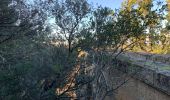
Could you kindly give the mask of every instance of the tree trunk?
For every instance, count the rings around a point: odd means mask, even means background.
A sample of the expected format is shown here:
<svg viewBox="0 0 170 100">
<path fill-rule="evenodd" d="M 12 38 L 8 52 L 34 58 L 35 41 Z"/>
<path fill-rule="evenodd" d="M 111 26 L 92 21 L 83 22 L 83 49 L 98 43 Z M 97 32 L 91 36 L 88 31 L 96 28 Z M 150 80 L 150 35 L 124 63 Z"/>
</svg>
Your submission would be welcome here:
<svg viewBox="0 0 170 100">
<path fill-rule="evenodd" d="M 72 50 L 71 44 L 71 40 L 68 40 L 68 47 L 69 45 L 68 50 L 68 55 L 70 58 L 71 50 L 72 52 L 71 48 Z"/>
</svg>

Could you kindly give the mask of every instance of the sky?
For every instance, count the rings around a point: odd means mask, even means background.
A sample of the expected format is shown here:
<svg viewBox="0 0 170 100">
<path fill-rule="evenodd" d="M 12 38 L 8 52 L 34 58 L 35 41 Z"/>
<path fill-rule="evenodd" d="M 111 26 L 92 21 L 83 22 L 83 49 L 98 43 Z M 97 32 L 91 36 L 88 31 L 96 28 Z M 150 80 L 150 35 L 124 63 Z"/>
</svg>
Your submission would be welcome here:
<svg viewBox="0 0 170 100">
<path fill-rule="evenodd" d="M 89 3 L 91 4 L 91 3 L 95 5 L 94 7 L 96 7 L 96 3 L 97 5 L 101 5 L 103 7 L 108 7 L 113 9 L 117 8 L 116 9 L 121 7 L 121 3 L 125 0 L 88 0 Z"/>
<path fill-rule="evenodd" d="M 93 7 L 97 7 L 96 4 L 99 5 L 101 5 L 103 7 L 108 7 L 113 9 L 113 11 L 116 7 L 116 9 L 120 8 L 123 1 L 126 1 L 124 0 L 87 0 L 91 5 L 91 3 L 96 6 Z M 167 0 L 154 0 L 157 1 L 165 2 Z"/>
</svg>

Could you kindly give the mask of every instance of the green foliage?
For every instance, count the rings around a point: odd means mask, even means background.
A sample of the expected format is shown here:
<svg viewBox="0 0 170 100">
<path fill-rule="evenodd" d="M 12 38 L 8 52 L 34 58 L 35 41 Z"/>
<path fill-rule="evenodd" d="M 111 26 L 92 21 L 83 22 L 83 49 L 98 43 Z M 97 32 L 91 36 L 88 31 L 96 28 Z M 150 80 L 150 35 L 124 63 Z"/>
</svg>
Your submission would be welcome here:
<svg viewBox="0 0 170 100">
<path fill-rule="evenodd" d="M 58 34 L 63 36 L 60 36 L 64 38 L 63 40 L 67 42 L 65 43 L 68 43 L 69 52 L 67 53 L 71 54 L 74 49 L 76 49 L 78 44 L 77 41 L 77 39 L 81 38 L 81 31 L 85 29 L 85 28 L 88 23 L 89 22 L 85 22 L 86 18 L 88 18 L 87 14 L 88 15 L 90 11 L 90 7 L 87 1 L 85 0 L 63 0 L 62 3 L 58 2 L 56 2 L 55 7 L 53 11 L 53 16 L 55 16 L 56 25 L 57 25 L 59 33 L 58 31 Z"/>
<path fill-rule="evenodd" d="M 55 65 L 54 64 L 53 69 L 56 73 L 59 73 L 61 70 L 61 65 Z"/>
<path fill-rule="evenodd" d="M 80 63 L 78 57 L 78 51 L 81 50 L 89 51 L 90 49 L 97 50 L 104 50 L 106 49 L 114 51 L 118 51 L 132 45 L 127 49 L 132 49 L 136 51 L 143 50 L 153 50 L 149 52 L 170 53 L 169 38 L 168 36 L 169 32 L 169 22 L 167 22 L 167 28 L 161 28 L 162 20 L 165 20 L 165 16 L 164 12 L 166 7 L 161 5 L 161 9 L 154 9 L 152 0 L 145 0 L 142 2 L 137 3 L 136 0 L 130 0 L 127 5 L 125 5 L 120 9 L 116 11 L 106 7 L 104 8 L 100 6 L 92 11 L 90 6 L 86 0 L 65 0 L 62 2 L 55 0 L 52 1 L 40 0 L 41 1 L 33 0 L 34 4 L 27 4 L 18 0 L 16 0 L 16 5 L 11 4 L 11 0 L 1 0 L 0 3 L 0 25 L 0 83 L 1 86 L 0 91 L 0 100 L 28 100 L 32 99 L 39 100 L 51 100 L 56 99 L 56 88 L 65 86 L 67 82 L 66 78 L 75 66 Z M 99 55 L 98 59 L 103 63 L 110 63 L 111 57 L 107 55 Z M 55 27 L 51 27 L 48 22 L 48 17 L 55 17 Z M 56 28 L 57 37 L 51 36 L 52 28 Z M 145 39 L 149 38 L 150 45 L 145 44 Z M 158 41 L 161 41 L 162 45 L 161 47 L 156 46 Z M 90 78 L 86 76 L 82 76 L 86 80 Z M 48 37 L 54 38 L 55 42 Z M 129 60 L 126 58 L 122 58 L 122 60 Z M 66 45 L 61 45 L 62 43 L 66 43 Z M 80 81 L 83 81 L 80 76 Z M 139 5 L 136 7 L 133 5 Z"/>
</svg>

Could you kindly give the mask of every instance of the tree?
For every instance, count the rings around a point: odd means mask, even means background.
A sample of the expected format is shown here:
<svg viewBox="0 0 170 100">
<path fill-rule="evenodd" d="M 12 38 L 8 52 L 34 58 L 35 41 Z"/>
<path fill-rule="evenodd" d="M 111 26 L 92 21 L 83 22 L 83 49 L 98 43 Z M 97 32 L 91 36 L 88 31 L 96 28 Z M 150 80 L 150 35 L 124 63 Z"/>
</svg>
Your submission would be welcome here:
<svg viewBox="0 0 170 100">
<path fill-rule="evenodd" d="M 64 41 L 65 39 L 68 45 L 69 51 L 68 51 L 70 55 L 73 50 L 73 44 L 77 44 L 78 37 L 81 31 L 85 27 L 87 27 L 84 25 L 88 24 L 87 19 L 87 15 L 89 14 L 90 8 L 90 7 L 86 0 L 63 0 L 62 2 L 58 2 L 55 6 L 57 7 L 54 10 L 53 14 L 54 14 L 56 22 L 58 29 L 58 33 L 63 35 L 61 36 L 64 37 Z"/>
<path fill-rule="evenodd" d="M 141 18 L 139 18 L 145 27 L 145 31 L 148 31 L 146 32 L 136 39 L 141 42 L 134 43 L 137 45 L 133 47 L 135 47 L 136 48 L 137 46 L 146 52 L 152 52 L 153 50 L 154 45 L 157 45 L 158 41 L 162 41 L 160 40 L 164 38 L 158 33 L 161 31 L 163 20 L 165 20 L 165 15 L 164 13 L 166 9 L 166 5 L 163 4 L 163 2 L 157 1 L 155 6 L 153 0 L 146 0 L 142 1 L 134 0 L 129 0 L 127 4 L 122 7 L 126 9 L 129 9 L 129 11 L 136 9 L 140 17 Z M 148 40 L 149 38 L 149 42 Z"/>
<path fill-rule="evenodd" d="M 112 10 L 108 8 L 104 7 L 106 8 L 99 7 L 94 11 L 93 15 L 94 13 L 93 17 L 94 15 L 94 19 L 92 23 L 92 28 L 94 31 L 94 39 L 96 43 L 93 44 L 97 46 L 96 48 L 99 49 L 101 47 L 105 46 L 104 48 L 108 46 L 110 42 L 112 42 L 113 25 L 114 21 L 113 18 L 113 14 L 114 14 Z"/>
<path fill-rule="evenodd" d="M 19 14 L 11 7 L 12 6 L 8 7 L 9 4 L 10 6 L 11 0 L 5 0 L 7 1 L 2 0 L 4 1 L 0 1 L 1 2 L 0 5 L 0 12 L 1 10 L 0 17 L 0 30 L 1 28 L 0 35 L 0 44 L 12 38 L 14 36 L 10 34 L 6 33 L 8 32 L 4 32 L 8 27 L 8 30 L 11 30 L 15 28 L 16 27 L 18 27 L 14 24 L 17 22 L 18 18 L 17 14 Z"/>
<path fill-rule="evenodd" d="M 57 72 L 52 70 L 56 69 L 51 66 L 57 66 L 53 63 L 52 65 L 47 66 L 43 67 L 41 60 L 50 56 L 51 59 L 46 62 L 50 62 L 53 61 L 52 56 L 48 53 L 44 53 L 47 52 L 52 52 L 52 47 L 48 46 L 42 43 L 45 41 L 41 39 L 42 35 L 47 38 L 45 34 L 50 34 L 45 30 L 46 28 L 45 24 L 47 17 L 47 12 L 43 12 L 48 9 L 44 7 L 48 4 L 44 2 L 39 2 L 36 0 L 37 1 L 36 5 L 30 4 L 21 0 L 1 0 L 0 3 L 0 59 L 0 71 L 1 75 L 0 80 L 0 84 L 2 87 L 0 90 L 0 99 L 5 100 L 17 99 L 15 100 L 21 99 L 28 100 L 32 98 L 37 99 L 39 99 L 40 94 L 42 91 L 39 82 L 44 79 L 43 74 L 47 70 L 52 73 L 54 73 L 46 77 L 47 78 L 54 76 L 55 75 L 53 74 Z M 36 72 L 39 69 L 40 73 Z M 33 75 L 37 76 L 39 77 L 33 77 L 35 76 Z"/>
<path fill-rule="evenodd" d="M 107 8 L 99 8 L 95 11 L 94 16 L 94 21 L 92 25 L 94 25 L 93 27 L 95 31 L 94 32 L 94 40 L 96 41 L 98 48 L 100 45 L 101 49 L 103 45 L 105 49 L 106 48 L 113 51 L 114 53 L 120 50 L 122 50 L 126 49 L 130 46 L 131 47 L 136 43 L 133 43 L 138 41 L 136 40 L 129 44 L 127 44 L 127 41 L 132 38 L 137 38 L 144 34 L 144 31 L 147 27 L 148 26 L 143 23 L 143 17 L 141 13 L 136 9 L 134 9 L 132 8 L 129 12 L 129 9 L 123 8 L 118 11 L 113 13 L 113 11 Z"/>
</svg>

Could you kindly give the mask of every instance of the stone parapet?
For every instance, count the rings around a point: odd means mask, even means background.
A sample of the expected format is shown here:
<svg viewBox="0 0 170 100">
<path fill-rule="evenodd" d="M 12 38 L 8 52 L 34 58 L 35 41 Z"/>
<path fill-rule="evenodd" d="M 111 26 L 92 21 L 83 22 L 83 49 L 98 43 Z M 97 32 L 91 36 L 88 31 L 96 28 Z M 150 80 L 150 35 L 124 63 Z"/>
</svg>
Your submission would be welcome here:
<svg viewBox="0 0 170 100">
<path fill-rule="evenodd" d="M 117 68 L 117 69 L 130 75 L 131 75 L 131 77 L 138 79 L 151 86 L 152 87 L 153 87 L 160 90 L 161 91 L 169 95 L 170 95 L 170 66 L 169 64 L 157 63 L 153 61 L 144 59 L 134 59 L 139 57 L 135 56 L 134 58 L 132 57 L 130 57 L 125 54 L 120 54 L 116 60 Z"/>
<path fill-rule="evenodd" d="M 170 66 L 170 55 L 168 54 L 153 54 L 149 53 L 135 52 L 125 52 L 124 55 L 129 56 L 136 57 L 140 59 L 140 58 L 143 59 L 147 60 L 151 60 L 155 62 L 161 62 L 167 64 L 169 64 Z"/>
</svg>

